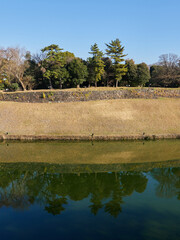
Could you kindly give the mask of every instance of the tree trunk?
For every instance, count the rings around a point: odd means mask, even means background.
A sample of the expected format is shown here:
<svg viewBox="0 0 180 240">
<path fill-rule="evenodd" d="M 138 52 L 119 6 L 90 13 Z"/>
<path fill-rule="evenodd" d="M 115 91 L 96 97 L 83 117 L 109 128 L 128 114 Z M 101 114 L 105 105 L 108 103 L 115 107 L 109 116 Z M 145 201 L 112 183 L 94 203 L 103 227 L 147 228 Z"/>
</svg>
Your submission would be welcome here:
<svg viewBox="0 0 180 240">
<path fill-rule="evenodd" d="M 80 88 L 80 85 L 78 83 L 77 88 Z"/>
<path fill-rule="evenodd" d="M 50 89 L 52 89 L 52 83 L 50 78 L 49 81 Z"/>
<path fill-rule="evenodd" d="M 60 77 L 60 89 L 62 89 L 62 79 Z"/>
<path fill-rule="evenodd" d="M 26 91 L 26 88 L 22 80 L 20 78 L 19 81 L 23 89 L 23 91 Z"/>
<path fill-rule="evenodd" d="M 97 87 L 97 81 L 95 81 L 95 87 Z"/>
<path fill-rule="evenodd" d="M 116 87 L 118 87 L 118 80 L 116 80 Z"/>
</svg>

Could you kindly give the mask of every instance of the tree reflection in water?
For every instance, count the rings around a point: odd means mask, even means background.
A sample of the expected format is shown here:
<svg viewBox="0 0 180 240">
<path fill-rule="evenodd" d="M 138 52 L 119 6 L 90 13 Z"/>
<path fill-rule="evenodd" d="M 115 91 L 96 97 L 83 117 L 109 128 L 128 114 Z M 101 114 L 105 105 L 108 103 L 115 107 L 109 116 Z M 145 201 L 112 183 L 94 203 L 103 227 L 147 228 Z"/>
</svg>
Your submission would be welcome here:
<svg viewBox="0 0 180 240">
<path fill-rule="evenodd" d="M 167 198 L 171 198 L 175 196 L 180 200 L 180 168 L 163 168 L 161 169 L 153 169 L 151 172 L 151 176 L 155 179 L 157 180 L 156 194 L 158 197 Z"/>
<path fill-rule="evenodd" d="M 99 173 L 83 173 L 79 174 L 71 173 L 59 173 L 55 171 L 51 171 L 46 168 L 34 170 L 26 170 L 22 167 L 5 167 L 6 165 L 0 170 L 0 207 L 4 206 L 9 207 L 24 209 L 35 203 L 37 203 L 43 207 L 45 211 L 51 214 L 56 215 L 64 211 L 68 203 L 68 200 L 79 201 L 88 197 L 89 197 L 91 203 L 89 207 L 92 213 L 96 215 L 100 209 L 104 209 L 104 211 L 116 218 L 122 210 L 122 206 L 125 202 L 124 197 L 131 196 L 134 192 L 143 193 L 145 190 L 148 182 L 147 173 L 142 171 L 122 171 L 115 173 L 111 172 Z M 153 178 L 157 180 L 157 186 L 156 190 L 157 196 L 164 197 L 171 197 L 176 196 L 180 200 L 180 168 L 165 168 L 163 169 L 152 169 L 149 173 Z"/>
</svg>

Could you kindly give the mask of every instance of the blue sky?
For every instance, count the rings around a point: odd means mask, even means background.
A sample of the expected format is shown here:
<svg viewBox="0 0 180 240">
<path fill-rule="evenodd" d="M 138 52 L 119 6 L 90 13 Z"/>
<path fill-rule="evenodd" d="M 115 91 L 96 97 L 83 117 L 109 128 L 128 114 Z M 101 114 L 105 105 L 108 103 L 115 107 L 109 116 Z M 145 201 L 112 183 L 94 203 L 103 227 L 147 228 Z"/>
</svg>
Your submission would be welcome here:
<svg viewBox="0 0 180 240">
<path fill-rule="evenodd" d="M 73 52 L 77 56 L 85 59 L 89 56 L 90 46 L 96 42 L 101 50 L 105 51 L 105 43 L 109 43 L 112 40 L 119 38 L 122 43 L 125 47 L 125 53 L 128 54 L 127 58 L 133 58 L 136 63 L 145 62 L 149 64 L 157 62 L 160 55 L 166 53 L 174 53 L 180 56 L 180 21 L 179 17 L 180 7 L 180 0 L 87 0 L 0 0 L 0 47 L 15 46 L 24 47 L 34 53 L 38 53 L 40 49 L 53 43 L 57 44 L 65 50 Z"/>
</svg>

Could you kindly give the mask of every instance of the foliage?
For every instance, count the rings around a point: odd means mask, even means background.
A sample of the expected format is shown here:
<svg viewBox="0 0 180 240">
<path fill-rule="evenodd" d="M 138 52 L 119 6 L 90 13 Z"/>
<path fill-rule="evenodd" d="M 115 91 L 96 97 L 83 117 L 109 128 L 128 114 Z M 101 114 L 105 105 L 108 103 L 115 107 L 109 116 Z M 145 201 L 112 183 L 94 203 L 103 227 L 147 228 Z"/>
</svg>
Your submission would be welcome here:
<svg viewBox="0 0 180 240">
<path fill-rule="evenodd" d="M 105 66 L 104 69 L 105 71 L 104 72 L 102 81 L 104 86 L 113 86 L 114 78 L 114 73 L 113 68 L 112 61 L 109 57 L 105 57 L 101 59 L 103 60 Z"/>
<path fill-rule="evenodd" d="M 91 52 L 88 52 L 94 56 L 90 59 L 94 75 L 94 80 L 96 88 L 97 86 L 97 82 L 100 81 L 102 76 L 104 72 L 104 67 L 105 67 L 104 63 L 102 59 L 103 54 L 102 51 L 100 51 L 97 44 L 95 42 L 95 44 L 91 46 Z"/>
<path fill-rule="evenodd" d="M 40 70 L 37 63 L 35 61 L 31 55 L 30 52 L 27 52 L 25 57 L 25 61 L 27 65 L 27 68 L 25 70 L 24 75 L 23 79 L 24 77 L 24 83 L 26 84 L 26 88 L 29 90 L 30 90 L 37 86 L 36 79 L 38 79 L 38 74 L 40 71 Z"/>
<path fill-rule="evenodd" d="M 150 78 L 150 74 L 148 66 L 144 63 L 140 63 L 142 64 L 138 64 L 137 67 L 137 82 L 139 86 L 145 86 L 146 83 L 149 82 Z"/>
<path fill-rule="evenodd" d="M 4 48 L 0 48 L 0 90 L 3 90 L 7 88 L 11 91 L 15 91 L 18 89 L 28 90 L 35 89 L 61 88 L 82 87 L 87 87 L 92 85 L 99 86 L 128 86 L 132 87 L 141 86 L 164 87 L 180 87 L 180 58 L 175 54 L 164 54 L 159 57 L 159 61 L 151 66 L 150 69 L 145 63 L 135 64 L 134 59 L 125 60 L 124 47 L 118 39 L 112 41 L 108 44 L 106 44 L 106 53 L 108 57 L 103 57 L 103 52 L 101 51 L 96 43 L 91 46 L 91 51 L 89 52 L 92 56 L 87 59 L 86 61 L 79 58 L 76 58 L 74 54 L 68 51 L 65 51 L 56 44 L 52 44 L 43 48 L 40 53 L 32 56 L 30 52 L 18 47 L 14 48 L 10 47 Z"/>
<path fill-rule="evenodd" d="M 69 72 L 70 83 L 72 87 L 80 87 L 80 83 L 81 84 L 85 81 L 88 74 L 87 70 L 87 66 L 83 63 L 81 59 L 77 58 L 74 58 L 67 66 L 68 74 Z"/>
<path fill-rule="evenodd" d="M 150 69 L 151 77 L 150 84 L 151 86 L 170 87 L 180 87 L 180 59 L 177 55 L 173 54 L 164 54 L 159 57 L 159 61 L 158 64 L 154 65 L 152 65 Z"/>
<path fill-rule="evenodd" d="M 59 48 L 59 46 L 54 44 L 51 45 L 46 47 L 41 50 L 42 52 L 46 54 L 46 56 L 43 61 L 42 64 L 45 70 L 44 73 L 44 77 L 48 79 L 49 81 L 49 88 L 58 87 L 59 84 L 59 87 L 61 89 L 63 85 L 67 80 L 69 75 L 65 67 L 65 65 L 67 61 L 68 60 L 74 56 L 74 55 L 67 52 L 62 52 L 63 49 Z"/>
<path fill-rule="evenodd" d="M 19 87 L 18 83 L 13 83 L 11 84 L 11 88 L 13 91 L 17 91 Z"/>
<path fill-rule="evenodd" d="M 26 86 L 24 82 L 24 73 L 27 67 L 28 67 L 28 63 L 25 58 L 26 54 L 26 52 L 24 49 L 16 47 L 17 48 L 11 48 L 9 47 L 5 49 L 0 49 L 0 71 L 1 79 L 3 76 L 3 79 L 8 81 L 9 83 L 18 82 L 21 86 L 23 90 L 26 90 Z"/>
<path fill-rule="evenodd" d="M 134 61 L 133 59 L 129 59 L 131 60 L 126 60 L 127 72 L 125 76 L 123 78 L 124 83 L 125 81 L 125 85 L 127 85 L 133 87 L 138 86 L 137 77 L 137 66 Z"/>
<path fill-rule="evenodd" d="M 0 90 L 4 90 L 4 86 L 5 87 L 3 83 L 1 81 L 0 84 Z"/>
<path fill-rule="evenodd" d="M 87 65 L 88 75 L 88 79 L 87 77 L 88 81 L 88 87 L 92 86 L 91 85 L 94 81 L 95 77 L 94 66 L 93 59 L 92 58 L 88 58 L 87 61 Z"/>
<path fill-rule="evenodd" d="M 0 89 L 2 85 L 2 89 L 0 90 L 8 89 L 8 91 L 17 91 L 19 88 L 19 84 L 15 82 L 16 83 L 10 83 L 6 80 L 7 81 L 3 81 L 5 82 L 0 84 Z"/>
<path fill-rule="evenodd" d="M 110 56 L 113 61 L 114 72 L 114 76 L 116 83 L 116 87 L 118 86 L 118 82 L 123 78 L 121 77 L 127 73 L 127 68 L 125 64 L 122 63 L 125 61 L 124 57 L 127 56 L 127 55 L 123 53 L 124 51 L 124 46 L 122 46 L 120 40 L 118 39 L 115 40 L 113 40 L 108 44 L 105 45 L 107 46 L 106 53 L 109 57 Z"/>
</svg>

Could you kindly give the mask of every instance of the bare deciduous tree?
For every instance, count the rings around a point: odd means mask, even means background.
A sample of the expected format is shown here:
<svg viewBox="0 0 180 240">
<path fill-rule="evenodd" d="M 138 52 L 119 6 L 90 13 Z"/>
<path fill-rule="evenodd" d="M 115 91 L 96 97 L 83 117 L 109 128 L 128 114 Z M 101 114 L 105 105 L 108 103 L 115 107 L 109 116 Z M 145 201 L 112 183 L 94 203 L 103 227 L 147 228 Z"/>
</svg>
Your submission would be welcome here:
<svg viewBox="0 0 180 240">
<path fill-rule="evenodd" d="M 18 47 L 14 48 L 9 47 L 6 49 L 0 49 L 0 74 L 3 75 L 1 74 L 5 75 L 9 82 L 10 81 L 15 80 L 21 84 L 23 90 L 26 90 L 26 87 L 23 80 L 24 74 L 25 71 L 28 66 L 28 63 L 25 58 L 26 54 L 26 51 L 23 49 Z"/>
<path fill-rule="evenodd" d="M 177 83 L 180 82 L 180 58 L 175 54 L 164 54 L 159 57 L 159 64 L 162 68 L 161 71 L 161 78 L 163 78 L 167 85 L 171 82 L 173 81 L 174 82 L 176 81 Z"/>
</svg>

